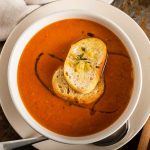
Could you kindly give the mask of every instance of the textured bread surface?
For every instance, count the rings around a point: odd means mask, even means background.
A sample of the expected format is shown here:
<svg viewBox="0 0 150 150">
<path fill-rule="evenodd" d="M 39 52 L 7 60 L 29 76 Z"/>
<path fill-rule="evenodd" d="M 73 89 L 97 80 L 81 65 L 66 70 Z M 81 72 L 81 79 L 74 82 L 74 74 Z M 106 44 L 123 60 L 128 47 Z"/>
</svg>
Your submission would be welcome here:
<svg viewBox="0 0 150 150">
<path fill-rule="evenodd" d="M 57 96 L 61 98 L 69 101 L 74 102 L 81 104 L 89 104 L 95 101 L 103 94 L 104 90 L 104 80 L 105 79 L 101 78 L 100 79 L 94 90 L 92 92 L 85 94 L 80 93 L 71 88 L 69 84 L 67 82 L 64 76 L 64 71 L 63 67 L 59 67 L 55 72 L 52 79 L 52 83 L 53 89 Z"/>
<path fill-rule="evenodd" d="M 76 91 L 84 94 L 92 92 L 92 90 L 94 90 L 97 84 L 102 73 L 105 62 L 106 61 L 107 51 L 105 43 L 101 40 L 97 38 L 92 37 L 90 38 L 83 39 L 72 45 L 69 51 L 64 64 L 64 75 L 67 82 L 70 86 L 70 87 Z"/>
</svg>

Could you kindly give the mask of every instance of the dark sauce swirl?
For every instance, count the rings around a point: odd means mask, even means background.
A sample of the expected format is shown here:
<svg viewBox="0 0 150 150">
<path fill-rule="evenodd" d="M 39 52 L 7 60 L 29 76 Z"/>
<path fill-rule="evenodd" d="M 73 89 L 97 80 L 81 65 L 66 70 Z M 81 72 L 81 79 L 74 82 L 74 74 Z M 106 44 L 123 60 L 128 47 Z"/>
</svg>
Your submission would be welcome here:
<svg viewBox="0 0 150 150">
<path fill-rule="evenodd" d="M 95 114 L 97 112 L 101 113 L 110 114 L 114 113 L 119 110 L 117 109 L 119 108 L 112 110 L 114 111 L 98 110 L 95 109 L 97 104 L 98 104 L 103 96 L 104 96 L 107 86 L 105 86 L 105 88 L 104 92 L 98 100 L 94 102 L 91 108 L 89 108 L 85 106 L 81 105 L 76 102 L 75 103 L 71 102 L 65 101 L 66 103 L 64 104 L 72 106 L 71 105 L 84 109 L 88 109 L 89 110 L 91 115 Z M 38 64 L 41 58 L 44 54 L 42 51 L 37 57 L 35 61 L 35 67 L 34 65 L 35 74 L 37 78 L 43 87 L 51 93 L 52 95 L 57 97 L 58 96 L 54 93 L 53 89 L 52 89 L 44 83 L 44 82 L 41 78 L 38 71 Z M 126 57 L 124 58 L 130 59 L 127 55 L 119 53 L 113 52 L 108 52 L 108 55 L 116 55 L 122 57 Z M 49 56 L 53 58 L 58 60 L 59 61 L 64 62 L 64 60 L 53 54 L 48 53 L 48 57 Z M 104 65 L 103 71 L 104 69 L 106 65 Z M 106 61 L 107 63 L 107 60 Z"/>
<path fill-rule="evenodd" d="M 53 96 L 55 95 L 52 89 L 46 85 L 42 79 L 41 78 L 38 71 L 38 64 L 41 58 L 44 54 L 45 53 L 40 53 L 37 57 L 35 61 L 35 65 L 34 68 L 35 74 L 37 78 L 44 88 L 50 92 Z"/>
</svg>

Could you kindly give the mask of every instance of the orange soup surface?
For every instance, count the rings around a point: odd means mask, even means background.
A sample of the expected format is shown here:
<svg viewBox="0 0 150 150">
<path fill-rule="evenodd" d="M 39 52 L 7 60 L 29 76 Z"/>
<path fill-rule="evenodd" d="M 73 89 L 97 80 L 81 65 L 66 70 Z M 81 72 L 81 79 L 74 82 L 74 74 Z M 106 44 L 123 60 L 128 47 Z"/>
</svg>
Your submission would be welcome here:
<svg viewBox="0 0 150 150">
<path fill-rule="evenodd" d="M 38 32 L 29 42 L 25 48 L 20 59 L 18 69 L 18 85 L 20 94 L 23 102 L 28 111 L 36 121 L 46 128 L 52 131 L 63 135 L 72 136 L 81 136 L 93 134 L 106 128 L 116 121 L 124 111 L 128 104 L 131 96 L 133 85 L 133 73 L 132 64 L 129 56 L 125 47 L 122 43 L 117 36 L 114 35 L 111 31 L 97 23 L 91 21 L 79 19 L 69 19 L 56 22 L 47 26 Z M 58 67 L 62 65 L 68 53 L 70 46 L 74 43 L 80 40 L 89 36 L 93 36 L 98 38 L 102 40 L 106 43 L 107 47 L 108 54 L 107 63 L 104 71 L 105 83 L 105 90 L 103 94 L 96 102 L 86 106 L 82 107 L 72 104 L 60 98 L 53 94 L 52 83 L 52 78 L 53 74 Z"/>
</svg>

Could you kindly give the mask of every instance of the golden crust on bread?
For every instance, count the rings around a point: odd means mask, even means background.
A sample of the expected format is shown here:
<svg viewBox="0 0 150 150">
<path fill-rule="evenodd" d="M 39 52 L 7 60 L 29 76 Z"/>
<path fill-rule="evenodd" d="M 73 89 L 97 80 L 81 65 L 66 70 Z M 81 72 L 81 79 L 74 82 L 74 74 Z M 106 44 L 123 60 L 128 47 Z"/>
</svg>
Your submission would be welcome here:
<svg viewBox="0 0 150 150">
<path fill-rule="evenodd" d="M 105 79 L 101 78 L 96 86 L 92 92 L 85 94 L 80 93 L 71 88 L 67 82 L 64 76 L 64 71 L 63 67 L 59 67 L 55 72 L 52 79 L 52 83 L 53 89 L 57 96 L 58 96 L 63 99 L 73 102 L 76 102 L 80 104 L 89 104 L 95 101 L 103 94 L 104 90 L 104 80 Z"/>
<path fill-rule="evenodd" d="M 104 42 L 101 40 L 97 38 L 92 37 L 90 38 L 83 39 L 72 45 L 66 58 L 64 65 L 64 76 L 67 82 L 70 86 L 70 87 L 76 91 L 84 94 L 92 92 L 92 90 L 94 90 L 96 86 L 99 81 L 99 79 L 103 70 L 104 64 L 106 60 L 107 52 L 106 46 Z"/>
</svg>

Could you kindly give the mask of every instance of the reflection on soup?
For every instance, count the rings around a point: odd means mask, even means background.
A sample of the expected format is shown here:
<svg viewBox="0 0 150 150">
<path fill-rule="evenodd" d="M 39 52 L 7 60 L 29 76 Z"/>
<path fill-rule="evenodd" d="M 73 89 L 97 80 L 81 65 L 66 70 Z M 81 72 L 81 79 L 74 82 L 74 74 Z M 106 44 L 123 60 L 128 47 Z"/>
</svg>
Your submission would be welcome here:
<svg viewBox="0 0 150 150">
<path fill-rule="evenodd" d="M 111 31 L 104 27 L 94 22 L 86 20 L 78 19 L 67 19 L 51 24 L 44 28 L 35 35 L 30 41 L 25 48 L 20 59 L 18 69 L 18 85 L 20 94 L 25 106 L 34 119 L 38 121 L 42 125 L 48 129 L 55 132 L 63 135 L 74 136 L 80 136 L 92 134 L 102 130 L 106 128 L 112 124 L 123 112 L 127 106 L 129 102 L 131 96 L 133 85 L 133 71 L 132 64 L 126 49 L 120 40 Z M 52 80 L 53 74 L 57 68 L 63 64 L 68 52 L 71 45 L 72 44 L 80 40 L 89 36 L 96 37 L 103 40 L 106 43 L 108 51 L 107 65 L 106 65 L 104 73 L 105 79 L 105 90 L 102 96 L 95 102 L 91 104 L 83 106 L 76 105 L 63 100 L 55 95 L 52 88 Z"/>
</svg>

